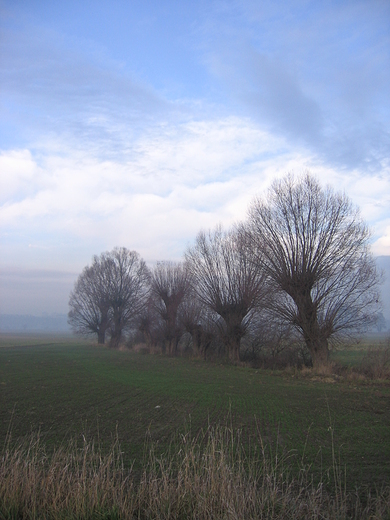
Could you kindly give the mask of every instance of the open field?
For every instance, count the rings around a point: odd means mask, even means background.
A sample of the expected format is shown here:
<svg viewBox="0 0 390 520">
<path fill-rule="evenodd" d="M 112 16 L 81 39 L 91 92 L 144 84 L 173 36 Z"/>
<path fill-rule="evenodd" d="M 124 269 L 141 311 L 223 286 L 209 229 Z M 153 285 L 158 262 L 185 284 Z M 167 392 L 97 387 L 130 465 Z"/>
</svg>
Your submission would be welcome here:
<svg viewBox="0 0 390 520">
<path fill-rule="evenodd" d="M 342 365 L 349 366 L 359 366 L 370 349 L 374 348 L 379 348 L 388 345 L 389 341 L 389 332 L 383 332 L 381 333 L 373 333 L 363 337 L 356 341 L 351 342 L 351 344 L 345 347 L 336 348 L 331 354 L 331 359 Z"/>
<path fill-rule="evenodd" d="M 32 332 L 15 333 L 7 332 L 0 332 L 0 348 L 5 347 L 24 347 L 39 346 L 58 345 L 62 344 L 66 345 L 73 344 L 80 344 L 80 339 L 71 334 L 36 333 Z M 91 342 L 83 341 L 84 344 L 88 344 Z"/>
<path fill-rule="evenodd" d="M 390 480 L 390 387 L 386 382 L 378 383 L 340 382 L 328 377 L 297 377 L 292 373 L 264 371 L 179 358 L 170 358 L 115 351 L 67 338 L 43 337 L 28 338 L 7 336 L 0 351 L 0 441 L 3 446 L 9 430 L 14 441 L 39 431 L 42 441 L 49 447 L 57 446 L 71 438 L 85 436 L 90 439 L 98 439 L 102 446 L 109 446 L 117 434 L 126 462 L 135 461 L 135 469 L 141 459 L 146 437 L 157 443 L 158 449 L 166 448 L 175 432 L 191 429 L 194 434 L 209 424 L 228 423 L 243 430 L 242 439 L 248 446 L 260 434 L 268 449 L 288 456 L 292 467 L 298 466 L 302 459 L 311 465 L 315 475 L 325 475 L 332 464 L 331 426 L 337 458 L 346 467 L 348 487 L 352 489 L 356 484 L 378 486 Z"/>
</svg>

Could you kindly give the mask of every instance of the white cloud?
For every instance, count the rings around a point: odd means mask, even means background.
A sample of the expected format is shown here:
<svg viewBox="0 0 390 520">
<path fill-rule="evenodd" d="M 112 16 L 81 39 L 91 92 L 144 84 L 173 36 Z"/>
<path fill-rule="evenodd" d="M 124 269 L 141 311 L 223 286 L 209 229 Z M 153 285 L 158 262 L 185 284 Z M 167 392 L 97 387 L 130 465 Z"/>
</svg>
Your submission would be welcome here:
<svg viewBox="0 0 390 520">
<path fill-rule="evenodd" d="M 227 226 L 246 216 L 248 204 L 256 194 L 263 193 L 274 177 L 280 177 L 291 171 L 299 173 L 308 168 L 325 184 L 330 183 L 337 190 L 344 190 L 361 209 L 364 218 L 375 227 L 375 248 L 383 253 L 387 248 L 382 221 L 387 217 L 390 188 L 389 176 L 379 175 L 368 178 L 359 172 L 340 173 L 321 165 L 308 155 L 295 154 L 287 150 L 285 143 L 260 130 L 247 119 L 229 118 L 221 120 L 193 122 L 172 127 L 166 126 L 163 132 L 146 134 L 132 145 L 131 152 L 124 161 L 100 160 L 87 150 L 63 156 L 55 154 L 39 155 L 39 163 L 29 151 L 11 151 L 2 155 L 2 160 L 12 178 L 10 196 L 0 209 L 0 221 L 4 236 L 12 232 L 21 243 L 38 244 L 44 257 L 46 246 L 64 248 L 71 240 L 74 247 L 82 242 L 90 244 L 89 256 L 117 245 L 122 245 L 137 250 L 150 261 L 160 258 L 180 258 L 185 247 L 201 228 L 209 228 L 220 222 Z M 35 188 L 21 197 L 21 187 L 27 180 Z M 53 245 L 53 236 L 64 239 Z"/>
<path fill-rule="evenodd" d="M 387 218 L 377 224 L 375 231 L 375 236 L 378 237 L 374 242 L 372 246 L 372 252 L 377 256 L 390 256 L 390 218 Z"/>
<path fill-rule="evenodd" d="M 151 258 L 180 256 L 186 243 L 202 227 L 211 227 L 221 220 L 227 224 L 245 215 L 244 201 L 251 197 L 272 174 L 270 164 L 274 163 L 272 171 L 282 164 L 286 165 L 293 157 L 284 150 L 284 144 L 260 130 L 246 119 L 229 118 L 221 120 L 194 122 L 166 128 L 158 133 L 150 132 L 134 143 L 126 159 L 122 161 L 99 160 L 89 151 L 61 154 L 41 152 L 37 159 L 28 151 L 11 151 L 3 154 L 3 160 L 8 166 L 8 175 L 13 176 L 14 189 L 0 209 L 0 218 L 3 235 L 11 231 L 24 240 L 51 243 L 54 234 L 63 234 L 76 240 L 100 240 L 107 248 L 118 244 L 137 249 Z M 26 178 L 35 189 L 21 197 L 20 184 Z"/>
<path fill-rule="evenodd" d="M 10 150 L 12 151 L 0 153 L 0 203 L 4 203 L 11 198 L 20 198 L 27 193 L 33 192 L 35 184 L 35 180 L 39 177 L 40 173 L 39 167 L 35 163 L 29 150 Z"/>
</svg>

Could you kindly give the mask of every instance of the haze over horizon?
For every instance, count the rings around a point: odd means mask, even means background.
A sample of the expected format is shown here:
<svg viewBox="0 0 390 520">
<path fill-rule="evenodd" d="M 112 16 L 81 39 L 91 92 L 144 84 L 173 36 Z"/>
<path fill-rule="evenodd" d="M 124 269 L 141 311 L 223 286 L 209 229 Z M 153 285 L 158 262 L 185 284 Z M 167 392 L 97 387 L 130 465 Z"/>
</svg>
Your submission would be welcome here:
<svg viewBox="0 0 390 520">
<path fill-rule="evenodd" d="M 297 175 L 308 169 L 324 185 L 329 184 L 337 191 L 345 191 L 372 229 L 372 252 L 377 256 L 390 257 L 390 2 L 379 0 L 345 2 L 224 0 L 196 1 L 116 0 L 51 2 L 47 0 L 4 0 L 0 5 L 0 99 L 1 115 L 0 138 L 0 314 L 67 313 L 68 296 L 76 277 L 95 255 L 119 245 L 138 251 L 146 261 L 178 260 L 201 228 L 210 229 L 220 222 L 227 227 L 244 217 L 253 195 L 264 194 L 272 181 L 293 170 Z"/>
</svg>

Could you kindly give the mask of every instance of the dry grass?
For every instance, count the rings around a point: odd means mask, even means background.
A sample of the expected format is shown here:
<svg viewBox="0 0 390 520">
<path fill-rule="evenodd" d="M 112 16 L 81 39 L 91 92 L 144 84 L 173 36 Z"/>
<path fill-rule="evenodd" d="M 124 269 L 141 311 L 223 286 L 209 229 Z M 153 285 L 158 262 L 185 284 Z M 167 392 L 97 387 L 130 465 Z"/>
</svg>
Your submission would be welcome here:
<svg viewBox="0 0 390 520">
<path fill-rule="evenodd" d="M 2 453 L 0 471 L 0 518 L 9 519 L 42 519 L 93 518 L 100 513 L 114 512 L 117 506 L 132 509 L 131 501 L 134 496 L 129 472 L 124 470 L 118 445 L 114 444 L 110 452 L 104 457 L 93 443 L 85 442 L 80 448 L 74 441 L 65 447 L 61 447 L 49 456 L 38 436 L 30 441 L 28 445 L 20 445 L 12 449 L 8 447 Z"/>
<path fill-rule="evenodd" d="M 388 340 L 386 345 L 371 347 L 367 349 L 360 363 L 349 367 L 333 361 L 316 367 L 305 367 L 299 368 L 295 366 L 289 366 L 283 371 L 288 375 L 299 378 L 307 378 L 314 381 L 321 381 L 327 383 L 334 383 L 341 380 L 354 383 L 367 383 L 372 382 L 379 383 L 384 382 L 386 385 L 390 379 L 390 340 Z"/>
<path fill-rule="evenodd" d="M 251 455 L 244 449 L 240 439 L 240 432 L 227 427 L 211 428 L 196 438 L 188 434 L 175 439 L 164 456 L 157 456 L 152 444 L 147 447 L 142 474 L 137 477 L 131 469 L 123 466 L 120 448 L 116 442 L 108 454 L 103 455 L 94 443 L 84 441 L 81 446 L 74 442 L 48 455 L 38 436 L 25 445 L 12 448 L 8 445 L 2 452 L 0 464 L 0 518 L 17 520 L 82 519 L 259 519 L 342 519 L 346 518 L 377 519 L 390 518 L 390 489 L 385 489 L 374 496 L 366 492 L 363 505 L 357 493 L 349 494 L 345 491 L 344 477 L 337 464 L 333 465 L 333 485 L 330 493 L 322 482 L 314 484 L 308 468 L 302 467 L 298 477 L 293 478 L 289 472 L 287 459 L 280 459 L 277 453 L 270 456 L 259 435 L 257 446 L 252 446 Z"/>
<path fill-rule="evenodd" d="M 372 348 L 368 349 L 366 353 L 363 358 L 361 365 L 361 370 L 366 377 L 373 379 L 384 379 L 382 380 L 390 379 L 390 340 L 388 340 L 386 347 L 380 347 Z"/>
</svg>

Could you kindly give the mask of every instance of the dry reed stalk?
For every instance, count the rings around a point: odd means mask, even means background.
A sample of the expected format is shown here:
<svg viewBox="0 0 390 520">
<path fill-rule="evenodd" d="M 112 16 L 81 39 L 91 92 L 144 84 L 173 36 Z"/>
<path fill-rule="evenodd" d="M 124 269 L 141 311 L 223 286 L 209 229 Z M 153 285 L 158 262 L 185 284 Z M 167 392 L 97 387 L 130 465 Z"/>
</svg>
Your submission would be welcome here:
<svg viewBox="0 0 390 520">
<path fill-rule="evenodd" d="M 390 488 L 374 496 L 369 493 L 364 507 L 361 503 L 358 494 L 347 494 L 337 464 L 332 468 L 335 472 L 335 488 L 333 493 L 326 492 L 322 482 L 315 486 L 308 470 L 303 467 L 297 478 L 291 475 L 288 468 L 288 460 L 276 454 L 270 456 L 260 436 L 256 448 L 250 454 L 244 448 L 239 431 L 226 427 L 210 427 L 202 434 L 195 437 L 188 434 L 175 438 L 165 455 L 157 455 L 153 445 L 149 445 L 142 475 L 137 482 L 131 468 L 123 467 L 120 447 L 116 442 L 108 453 L 103 455 L 93 442 L 83 442 L 81 446 L 74 441 L 48 455 L 38 435 L 31 439 L 30 443 L 12 448 L 8 444 L 3 451 L 0 462 L 0 519 L 27 520 L 72 519 L 170 519 L 194 518 L 199 519 L 348 519 L 378 519 L 390 517 Z"/>
</svg>

